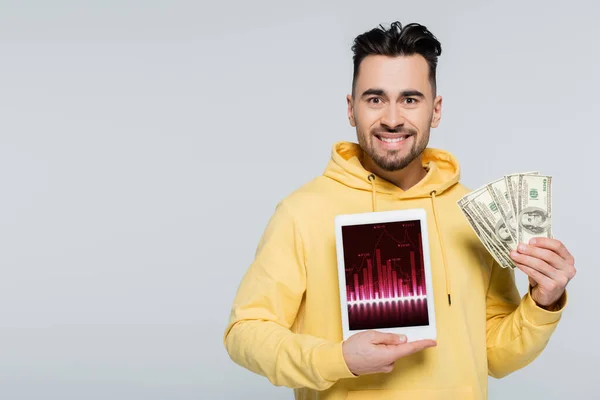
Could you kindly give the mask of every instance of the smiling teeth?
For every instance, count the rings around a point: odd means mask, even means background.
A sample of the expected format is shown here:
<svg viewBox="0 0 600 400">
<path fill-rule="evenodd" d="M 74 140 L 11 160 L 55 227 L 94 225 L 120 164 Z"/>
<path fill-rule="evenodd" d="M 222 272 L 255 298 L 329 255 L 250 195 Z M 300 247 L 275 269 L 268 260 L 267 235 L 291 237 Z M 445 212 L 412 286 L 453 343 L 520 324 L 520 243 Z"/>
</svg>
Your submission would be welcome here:
<svg viewBox="0 0 600 400">
<path fill-rule="evenodd" d="M 382 137 L 380 138 L 383 142 L 390 143 L 396 143 L 402 141 L 406 139 L 406 137 L 394 138 L 386 138 Z"/>
</svg>

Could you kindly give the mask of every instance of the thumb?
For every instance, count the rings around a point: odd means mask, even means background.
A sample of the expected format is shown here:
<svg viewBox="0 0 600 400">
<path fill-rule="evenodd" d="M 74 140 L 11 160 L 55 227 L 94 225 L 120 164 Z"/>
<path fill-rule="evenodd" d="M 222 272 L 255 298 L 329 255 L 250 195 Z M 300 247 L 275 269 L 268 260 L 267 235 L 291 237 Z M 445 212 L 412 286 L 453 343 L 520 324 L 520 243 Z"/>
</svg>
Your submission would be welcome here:
<svg viewBox="0 0 600 400">
<path fill-rule="evenodd" d="M 406 335 L 400 335 L 392 333 L 384 333 L 378 332 L 373 338 L 372 343 L 374 344 L 397 345 L 406 342 Z"/>
</svg>

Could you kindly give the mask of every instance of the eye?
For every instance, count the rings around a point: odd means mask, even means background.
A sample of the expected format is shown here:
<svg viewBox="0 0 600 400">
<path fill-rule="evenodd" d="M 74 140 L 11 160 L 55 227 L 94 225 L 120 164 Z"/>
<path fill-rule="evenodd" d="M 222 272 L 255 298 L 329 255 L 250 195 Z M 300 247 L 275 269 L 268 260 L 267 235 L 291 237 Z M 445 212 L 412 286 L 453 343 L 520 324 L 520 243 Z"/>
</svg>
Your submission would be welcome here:
<svg viewBox="0 0 600 400">
<path fill-rule="evenodd" d="M 407 98 L 406 97 L 405 102 L 408 104 L 415 104 L 417 103 L 417 99 L 415 98 L 409 98 L 411 97 Z"/>
<path fill-rule="evenodd" d="M 366 102 L 377 105 L 382 103 L 382 102 L 381 98 L 377 97 L 372 97 L 366 100 L 368 101 Z"/>
</svg>

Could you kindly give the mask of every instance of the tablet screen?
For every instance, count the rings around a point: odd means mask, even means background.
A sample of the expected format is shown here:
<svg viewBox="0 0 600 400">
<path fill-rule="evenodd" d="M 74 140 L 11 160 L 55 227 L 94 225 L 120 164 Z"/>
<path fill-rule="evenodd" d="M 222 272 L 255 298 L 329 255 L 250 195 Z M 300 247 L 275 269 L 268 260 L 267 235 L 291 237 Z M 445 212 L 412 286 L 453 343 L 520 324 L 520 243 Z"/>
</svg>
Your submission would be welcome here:
<svg viewBox="0 0 600 400">
<path fill-rule="evenodd" d="M 345 276 L 349 329 L 354 330 L 422 326 L 429 324 L 420 220 L 409 221 L 376 223 L 342 226 L 343 249 L 345 265 Z"/>
</svg>

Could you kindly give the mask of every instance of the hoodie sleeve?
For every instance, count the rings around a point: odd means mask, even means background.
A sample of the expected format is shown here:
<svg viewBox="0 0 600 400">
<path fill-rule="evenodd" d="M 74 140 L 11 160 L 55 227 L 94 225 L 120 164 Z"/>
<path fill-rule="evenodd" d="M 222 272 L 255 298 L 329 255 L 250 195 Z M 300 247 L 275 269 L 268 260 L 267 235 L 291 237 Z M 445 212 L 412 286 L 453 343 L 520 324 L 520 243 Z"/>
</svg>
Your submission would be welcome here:
<svg viewBox="0 0 600 400">
<path fill-rule="evenodd" d="M 487 297 L 487 322 L 486 326 L 488 367 L 489 375 L 495 378 L 501 378 L 531 363 L 543 351 L 556 328 L 567 302 L 567 292 L 563 294 L 552 311 L 546 310 L 538 306 L 531 296 L 531 286 L 526 294 L 521 297 L 515 283 L 515 274 L 513 270 L 501 267 L 494 261 Z"/>
<path fill-rule="evenodd" d="M 330 387 L 339 379 L 355 376 L 348 369 L 342 354 L 342 342 L 334 342 L 310 335 L 295 333 L 291 330 L 306 287 L 303 243 L 297 224 L 284 203 L 279 203 L 262 236 L 253 261 L 243 278 L 236 294 L 224 336 L 224 344 L 229 355 L 234 362 L 253 372 L 266 377 L 274 385 L 292 388 L 305 387 L 317 390 L 324 390 Z"/>
</svg>

